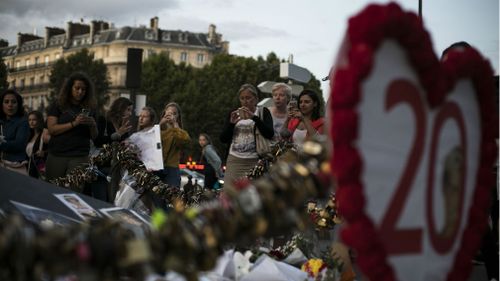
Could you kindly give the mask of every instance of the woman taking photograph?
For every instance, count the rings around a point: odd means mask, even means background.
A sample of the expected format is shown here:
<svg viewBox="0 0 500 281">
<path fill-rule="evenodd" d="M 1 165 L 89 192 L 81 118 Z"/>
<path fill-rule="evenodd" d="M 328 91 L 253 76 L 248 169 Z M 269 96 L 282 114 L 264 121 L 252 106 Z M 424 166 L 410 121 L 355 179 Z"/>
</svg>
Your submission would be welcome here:
<svg viewBox="0 0 500 281">
<path fill-rule="evenodd" d="M 2 105 L 0 112 L 0 166 L 19 173 L 27 175 L 26 158 L 25 150 L 29 135 L 29 126 L 24 114 L 23 100 L 20 94 L 14 90 L 10 89 L 0 95 L 0 101 Z"/>
<path fill-rule="evenodd" d="M 158 174 L 164 183 L 179 188 L 181 182 L 179 166 L 181 154 L 181 150 L 190 143 L 190 138 L 188 133 L 182 128 L 182 117 L 180 108 L 177 103 L 171 102 L 166 105 L 160 122 L 163 159 L 164 165 L 164 169 L 158 172 Z"/>
<path fill-rule="evenodd" d="M 249 84 L 244 84 L 239 89 L 238 94 L 241 107 L 230 112 L 226 120 L 223 131 L 220 136 L 221 142 L 230 144 L 229 151 L 226 163 L 225 182 L 225 186 L 232 186 L 235 180 L 246 176 L 246 173 L 256 165 L 259 158 L 256 147 L 256 138 L 255 133 L 258 129 L 260 134 L 267 139 L 271 140 L 274 134 L 272 116 L 267 108 L 262 108 L 262 120 L 258 115 L 258 111 L 257 104 L 259 100 L 258 94 L 256 88 Z"/>
<path fill-rule="evenodd" d="M 96 138 L 98 132 L 94 116 L 96 108 L 93 85 L 87 75 L 83 73 L 77 72 L 71 75 L 65 82 L 55 103 L 50 106 L 47 111 L 48 116 L 47 120 L 47 124 L 51 139 L 49 143 L 47 160 L 46 165 L 46 174 L 47 180 L 50 180 L 65 176 L 72 169 L 82 164 L 88 163 L 88 158 L 90 146 L 90 140 Z"/>
<path fill-rule="evenodd" d="M 44 174 L 45 170 L 45 165 L 47 154 L 47 145 L 50 139 L 50 136 L 47 129 L 44 127 L 44 123 L 43 114 L 39 111 L 31 111 L 28 115 L 28 123 L 30 128 L 30 132 L 29 141 L 26 147 L 26 153 L 28 157 L 29 161 L 28 168 L 28 172 L 30 176 L 36 178 L 40 178 Z"/>
<path fill-rule="evenodd" d="M 313 90 L 303 90 L 300 94 L 298 100 L 298 108 L 289 108 L 288 117 L 284 125 L 292 139 L 293 143 L 300 147 L 305 141 L 318 134 L 323 134 L 324 120 L 320 114 L 320 108 L 321 104 L 318 96 Z"/>
<path fill-rule="evenodd" d="M 215 189 L 216 183 L 218 183 L 218 179 L 223 177 L 221 165 L 221 160 L 215 149 L 212 144 L 210 137 L 204 133 L 199 134 L 199 144 L 202 148 L 201 157 L 201 162 L 204 166 L 203 175 L 204 173 L 204 188 L 211 189 Z"/>
</svg>

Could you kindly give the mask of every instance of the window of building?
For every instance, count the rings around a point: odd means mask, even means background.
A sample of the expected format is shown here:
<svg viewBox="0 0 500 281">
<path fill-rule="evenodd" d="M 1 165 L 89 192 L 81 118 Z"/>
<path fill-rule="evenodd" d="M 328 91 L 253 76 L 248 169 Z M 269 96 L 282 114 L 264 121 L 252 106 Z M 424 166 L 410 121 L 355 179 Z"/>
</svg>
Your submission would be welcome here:
<svg viewBox="0 0 500 281">
<path fill-rule="evenodd" d="M 183 62 L 186 62 L 188 59 L 188 54 L 186 52 L 182 52 L 180 56 L 180 60 Z"/>
<path fill-rule="evenodd" d="M 15 88 L 16 86 L 16 79 L 13 79 L 11 82 L 11 86 Z"/>
<path fill-rule="evenodd" d="M 16 61 L 16 68 L 19 69 L 20 67 L 20 61 Z"/>
<path fill-rule="evenodd" d="M 165 41 L 170 41 L 171 39 L 171 33 L 169 32 L 166 32 L 162 33 L 162 40 Z"/>
<path fill-rule="evenodd" d="M 185 43 L 186 43 L 188 38 L 188 34 L 183 32 L 179 33 L 179 41 Z"/>
<path fill-rule="evenodd" d="M 39 79 L 39 83 L 42 84 L 44 83 L 45 77 L 44 75 L 41 75 Z"/>
<path fill-rule="evenodd" d="M 202 64 L 204 61 L 204 54 L 200 53 L 197 55 L 197 63 Z"/>
<path fill-rule="evenodd" d="M 25 79 L 24 78 L 20 80 L 20 87 L 22 90 L 25 86 Z"/>
<path fill-rule="evenodd" d="M 45 65 L 48 65 L 50 60 L 49 59 L 49 55 L 45 55 L 44 60 Z"/>
<path fill-rule="evenodd" d="M 156 53 L 155 50 L 151 49 L 148 49 L 147 52 L 147 57 L 154 55 Z"/>
<path fill-rule="evenodd" d="M 153 40 L 154 38 L 154 32 L 151 30 L 147 30 L 145 33 L 145 38 L 148 40 Z"/>
<path fill-rule="evenodd" d="M 55 58 L 57 61 L 60 57 L 60 54 L 58 53 L 55 54 Z"/>
<path fill-rule="evenodd" d="M 34 64 L 35 62 L 35 66 L 39 64 L 39 57 L 35 57 L 35 61 Z"/>
<path fill-rule="evenodd" d="M 26 59 L 25 62 L 25 66 L 28 68 L 30 65 L 30 59 Z"/>
<path fill-rule="evenodd" d="M 34 86 L 35 84 L 35 77 L 31 77 L 30 80 L 30 86 Z"/>
</svg>

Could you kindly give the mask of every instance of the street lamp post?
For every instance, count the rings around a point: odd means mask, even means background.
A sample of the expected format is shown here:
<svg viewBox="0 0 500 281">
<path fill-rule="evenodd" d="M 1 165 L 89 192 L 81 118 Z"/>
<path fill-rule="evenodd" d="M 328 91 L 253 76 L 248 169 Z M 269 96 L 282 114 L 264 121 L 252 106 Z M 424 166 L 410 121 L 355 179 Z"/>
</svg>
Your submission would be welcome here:
<svg viewBox="0 0 500 281">
<path fill-rule="evenodd" d="M 419 0 L 419 7 L 418 12 L 419 18 L 423 19 L 422 18 L 422 0 Z"/>
</svg>

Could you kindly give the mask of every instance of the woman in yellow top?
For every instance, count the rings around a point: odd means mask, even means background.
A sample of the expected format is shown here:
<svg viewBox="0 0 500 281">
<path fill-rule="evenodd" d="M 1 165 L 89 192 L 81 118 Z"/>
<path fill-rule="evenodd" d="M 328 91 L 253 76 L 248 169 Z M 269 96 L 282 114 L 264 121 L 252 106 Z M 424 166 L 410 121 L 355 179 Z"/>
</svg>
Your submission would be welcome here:
<svg viewBox="0 0 500 281">
<path fill-rule="evenodd" d="M 179 166 L 181 150 L 190 143 L 190 138 L 188 133 L 182 129 L 182 119 L 180 107 L 177 103 L 171 102 L 166 105 L 160 121 L 162 148 L 164 168 L 163 170 L 158 172 L 157 175 L 161 178 L 163 182 L 171 186 L 180 187 L 180 173 Z"/>
</svg>

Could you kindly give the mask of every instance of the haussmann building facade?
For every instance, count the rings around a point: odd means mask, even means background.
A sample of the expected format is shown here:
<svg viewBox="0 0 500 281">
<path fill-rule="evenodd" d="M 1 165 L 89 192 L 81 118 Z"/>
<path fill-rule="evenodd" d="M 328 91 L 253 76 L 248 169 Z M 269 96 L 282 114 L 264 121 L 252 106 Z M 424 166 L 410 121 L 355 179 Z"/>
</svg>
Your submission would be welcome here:
<svg viewBox="0 0 500 281">
<path fill-rule="evenodd" d="M 7 67 L 9 87 L 17 89 L 23 96 L 25 105 L 31 109 L 42 109 L 47 106 L 49 91 L 49 78 L 52 66 L 57 60 L 80 51 L 85 48 L 94 54 L 94 59 L 102 59 L 107 67 L 110 81 L 109 95 L 111 101 L 115 99 L 122 94 L 128 94 L 130 90 L 126 86 L 127 56 L 129 48 L 138 48 L 143 50 L 142 57 L 143 61 L 153 54 L 164 52 L 177 64 L 184 62 L 195 67 L 202 67 L 210 63 L 216 54 L 228 53 L 229 45 L 228 41 L 222 41 L 222 35 L 216 32 L 216 26 L 212 24 L 208 29 L 208 33 L 196 33 L 185 31 L 160 29 L 158 16 L 150 20 L 150 26 L 128 27 L 114 28 L 109 23 L 102 21 L 92 21 L 88 24 L 68 22 L 65 29 L 56 27 L 45 27 L 45 37 L 29 34 L 18 33 L 17 45 L 9 46 L 7 41 L 0 39 L 0 52 Z"/>
</svg>

